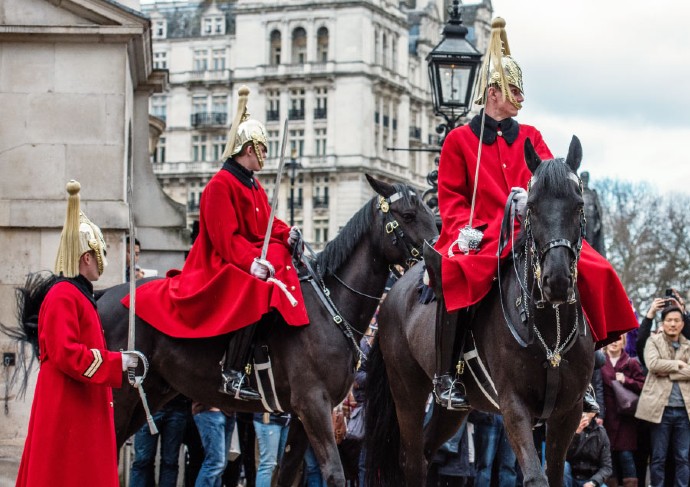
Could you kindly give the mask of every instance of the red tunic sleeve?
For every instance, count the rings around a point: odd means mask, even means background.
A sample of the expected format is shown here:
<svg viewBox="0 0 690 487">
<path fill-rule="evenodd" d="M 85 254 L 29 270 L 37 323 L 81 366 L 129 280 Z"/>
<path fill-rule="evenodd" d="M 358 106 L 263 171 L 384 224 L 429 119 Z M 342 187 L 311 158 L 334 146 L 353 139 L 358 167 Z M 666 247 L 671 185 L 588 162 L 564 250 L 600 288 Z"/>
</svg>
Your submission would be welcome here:
<svg viewBox="0 0 690 487">
<path fill-rule="evenodd" d="M 106 349 L 99 318 L 92 304 L 70 283 L 58 283 L 49 292 L 41 308 L 39 320 L 41 327 L 41 361 L 49 360 L 62 372 L 77 381 L 114 387 L 120 387 L 122 382 L 122 357 L 120 352 L 113 352 Z"/>
</svg>

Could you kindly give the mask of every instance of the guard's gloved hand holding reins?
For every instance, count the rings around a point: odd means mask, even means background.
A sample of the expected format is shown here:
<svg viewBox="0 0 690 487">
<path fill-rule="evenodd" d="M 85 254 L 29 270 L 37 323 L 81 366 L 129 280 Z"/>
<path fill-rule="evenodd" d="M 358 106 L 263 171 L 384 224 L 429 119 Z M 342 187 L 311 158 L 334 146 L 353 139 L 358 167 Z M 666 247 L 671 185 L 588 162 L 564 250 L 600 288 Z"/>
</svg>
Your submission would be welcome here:
<svg viewBox="0 0 690 487">
<path fill-rule="evenodd" d="M 293 226 L 290 230 L 289 235 L 287 242 L 290 249 L 294 249 L 295 244 L 296 244 L 300 237 L 300 232 L 298 227 L 297 226 Z"/>
<path fill-rule="evenodd" d="M 510 190 L 515 192 L 513 198 L 514 208 L 516 209 L 518 217 L 521 221 L 524 217 L 528 195 L 525 189 L 518 187 L 514 187 Z"/>
</svg>

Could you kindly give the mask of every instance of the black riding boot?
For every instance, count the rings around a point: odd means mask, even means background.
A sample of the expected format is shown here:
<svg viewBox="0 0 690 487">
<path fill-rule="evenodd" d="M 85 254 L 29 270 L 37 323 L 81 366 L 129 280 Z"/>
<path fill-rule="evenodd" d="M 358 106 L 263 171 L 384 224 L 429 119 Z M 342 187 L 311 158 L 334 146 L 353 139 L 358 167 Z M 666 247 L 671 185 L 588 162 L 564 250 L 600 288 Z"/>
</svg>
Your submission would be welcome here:
<svg viewBox="0 0 690 487">
<path fill-rule="evenodd" d="M 460 320 L 460 312 L 448 313 L 443 300 L 439 300 L 437 304 L 436 335 L 436 370 L 434 380 L 434 394 L 437 403 L 450 410 L 462 410 L 470 407 L 464 392 L 464 386 L 459 377 L 455 361 L 456 337 Z"/>
<path fill-rule="evenodd" d="M 223 366 L 222 375 L 223 383 L 219 391 L 233 396 L 237 399 L 246 400 L 260 400 L 261 396 L 257 391 L 250 387 L 248 380 L 245 373 L 245 366 L 249 366 L 248 361 L 248 356 L 250 352 L 253 339 L 258 324 L 252 324 L 236 331 L 231 334 Z"/>
<path fill-rule="evenodd" d="M 464 393 L 464 386 L 457 375 L 459 375 L 454 362 L 454 357 L 462 352 L 462 345 L 456 348 L 456 338 L 458 326 L 465 324 L 461 322 L 464 317 L 460 312 L 452 313 L 447 312 L 444 301 L 441 280 L 441 255 L 429 243 L 425 242 L 423 254 L 428 275 L 437 300 L 437 309 L 435 334 L 436 354 L 436 369 L 434 379 L 434 395 L 438 404 L 452 410 L 460 410 L 470 408 Z"/>
</svg>

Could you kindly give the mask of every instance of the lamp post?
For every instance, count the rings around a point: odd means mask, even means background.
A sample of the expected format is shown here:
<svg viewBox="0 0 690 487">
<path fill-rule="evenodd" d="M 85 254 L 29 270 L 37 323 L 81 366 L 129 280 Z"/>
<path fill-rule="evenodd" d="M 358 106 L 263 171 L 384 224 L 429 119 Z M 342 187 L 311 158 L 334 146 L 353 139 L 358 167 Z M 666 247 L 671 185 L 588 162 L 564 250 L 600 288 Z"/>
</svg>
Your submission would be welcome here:
<svg viewBox="0 0 690 487">
<path fill-rule="evenodd" d="M 286 168 L 289 169 L 290 179 L 290 227 L 294 226 L 294 187 L 296 175 L 296 171 L 302 168 L 302 164 L 298 162 L 296 158 L 297 154 L 297 149 L 293 148 L 291 152 L 291 157 L 290 161 L 285 163 Z"/>
<path fill-rule="evenodd" d="M 438 125 L 436 129 L 437 133 L 442 134 L 441 145 L 450 131 L 457 125 L 458 121 L 468 113 L 473 102 L 472 97 L 474 84 L 482 54 L 465 38 L 469 31 L 462 23 L 458 0 L 453 0 L 453 4 L 449 11 L 450 16 L 442 32 L 442 39 L 427 56 L 428 69 L 435 114 L 444 118 L 445 122 Z M 438 170 L 434 169 L 427 176 L 427 181 L 432 188 L 424 192 L 424 199 L 431 208 L 437 210 L 438 205 L 437 190 Z M 435 160 L 437 167 L 439 158 Z"/>
</svg>

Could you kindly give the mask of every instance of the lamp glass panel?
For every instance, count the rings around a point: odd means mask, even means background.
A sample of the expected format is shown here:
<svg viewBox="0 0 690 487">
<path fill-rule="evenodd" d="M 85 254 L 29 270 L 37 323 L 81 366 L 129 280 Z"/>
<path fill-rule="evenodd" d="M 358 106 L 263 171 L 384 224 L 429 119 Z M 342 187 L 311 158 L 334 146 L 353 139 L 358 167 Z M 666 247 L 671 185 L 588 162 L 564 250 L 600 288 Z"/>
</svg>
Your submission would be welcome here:
<svg viewBox="0 0 690 487">
<path fill-rule="evenodd" d="M 467 106 L 468 84 L 471 72 L 471 67 L 451 64 L 441 64 L 439 67 L 439 81 L 441 90 L 439 104 L 442 106 Z"/>
</svg>

